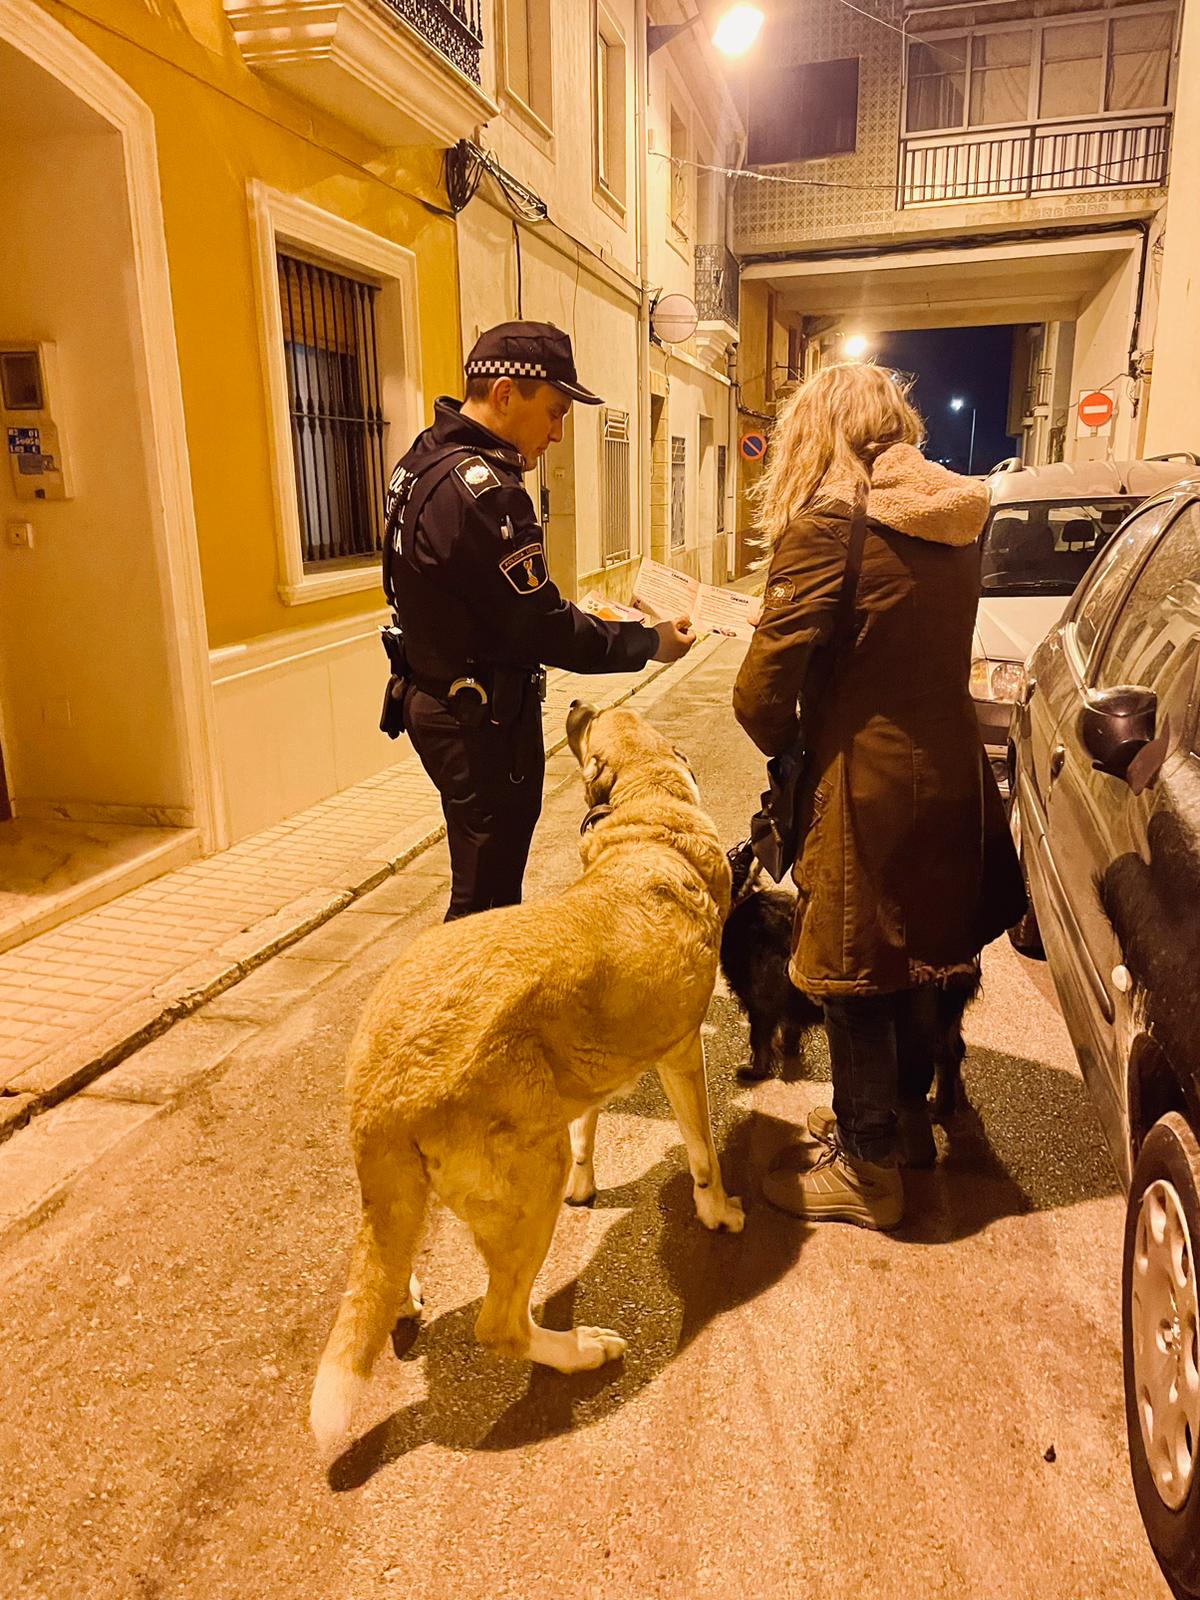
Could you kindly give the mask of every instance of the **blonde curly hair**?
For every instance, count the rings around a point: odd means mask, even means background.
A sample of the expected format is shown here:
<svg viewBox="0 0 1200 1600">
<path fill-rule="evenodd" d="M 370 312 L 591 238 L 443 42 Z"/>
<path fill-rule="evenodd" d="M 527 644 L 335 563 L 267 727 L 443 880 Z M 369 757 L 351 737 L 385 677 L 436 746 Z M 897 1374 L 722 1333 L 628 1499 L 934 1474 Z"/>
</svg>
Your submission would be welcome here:
<svg viewBox="0 0 1200 1600">
<path fill-rule="evenodd" d="M 889 371 L 871 364 L 856 363 L 827 366 L 798 387 L 785 403 L 775 421 L 763 475 L 749 495 L 757 527 L 767 545 L 773 546 L 790 522 L 818 500 L 851 501 L 869 486 L 871 464 L 885 449 L 900 442 L 921 446 L 926 435 L 921 418 L 907 399 L 907 387 Z"/>
</svg>

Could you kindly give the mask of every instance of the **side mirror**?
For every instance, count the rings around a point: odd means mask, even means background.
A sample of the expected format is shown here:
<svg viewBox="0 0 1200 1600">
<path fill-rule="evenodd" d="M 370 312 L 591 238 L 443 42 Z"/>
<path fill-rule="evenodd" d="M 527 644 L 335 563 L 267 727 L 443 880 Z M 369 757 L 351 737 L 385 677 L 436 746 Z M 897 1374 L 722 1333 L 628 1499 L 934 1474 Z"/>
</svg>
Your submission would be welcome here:
<svg viewBox="0 0 1200 1600">
<path fill-rule="evenodd" d="M 1110 689 L 1090 691 L 1080 716 L 1079 731 L 1084 747 L 1092 757 L 1095 769 L 1117 778 L 1125 779 L 1136 756 L 1155 739 L 1157 716 L 1157 697 L 1154 692 L 1139 686 L 1122 685 Z"/>
</svg>

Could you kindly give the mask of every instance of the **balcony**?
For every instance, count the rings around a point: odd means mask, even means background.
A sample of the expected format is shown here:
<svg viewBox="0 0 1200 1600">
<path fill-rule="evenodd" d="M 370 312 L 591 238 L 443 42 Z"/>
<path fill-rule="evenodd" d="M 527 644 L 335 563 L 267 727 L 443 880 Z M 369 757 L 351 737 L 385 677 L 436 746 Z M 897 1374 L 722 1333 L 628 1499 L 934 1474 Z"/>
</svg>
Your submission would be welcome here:
<svg viewBox="0 0 1200 1600">
<path fill-rule="evenodd" d="M 482 12 L 481 0 L 389 0 L 392 8 L 461 73 L 478 86 L 481 82 L 480 62 L 483 45 Z"/>
<path fill-rule="evenodd" d="M 472 136 L 477 126 L 498 113 L 481 88 L 482 0 L 224 0 L 225 10 L 246 63 L 306 101 L 381 145 L 451 145 Z"/>
<path fill-rule="evenodd" d="M 1121 118 L 1094 118 L 1076 123 L 1047 123 L 982 130 L 978 132 L 909 136 L 902 140 L 898 205 L 900 209 L 976 201 L 1022 199 L 1055 193 L 1163 186 L 1167 181 L 1171 128 L 1169 112 Z"/>
<path fill-rule="evenodd" d="M 695 252 L 695 298 L 700 321 L 722 321 L 736 330 L 739 318 L 739 262 L 723 244 L 697 245 Z"/>
<path fill-rule="evenodd" d="M 736 257 L 722 244 L 697 245 L 695 252 L 695 298 L 699 319 L 696 338 L 702 355 L 711 360 L 722 361 L 729 347 L 736 342 L 739 314 L 739 286 L 740 268 Z"/>
</svg>

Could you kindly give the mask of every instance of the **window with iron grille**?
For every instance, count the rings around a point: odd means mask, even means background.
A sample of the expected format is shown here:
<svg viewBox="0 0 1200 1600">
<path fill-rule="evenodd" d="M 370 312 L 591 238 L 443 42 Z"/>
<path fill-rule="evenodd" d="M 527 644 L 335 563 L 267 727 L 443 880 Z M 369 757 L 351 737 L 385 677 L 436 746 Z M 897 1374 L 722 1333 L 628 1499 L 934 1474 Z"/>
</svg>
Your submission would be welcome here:
<svg viewBox="0 0 1200 1600">
<path fill-rule="evenodd" d="M 305 570 L 326 569 L 335 564 L 374 559 L 381 548 L 382 514 L 386 483 L 383 452 L 385 423 L 380 403 L 380 374 L 376 332 L 377 287 L 279 251 L 277 261 L 297 499 Z"/>
<path fill-rule="evenodd" d="M 727 453 L 727 447 L 718 444 L 716 454 L 716 532 L 720 534 L 726 532 Z"/>
<path fill-rule="evenodd" d="M 671 446 L 671 500 L 670 543 L 672 548 L 680 548 L 685 545 L 686 483 L 686 438 L 672 435 Z"/>
<path fill-rule="evenodd" d="M 615 408 L 605 408 L 602 415 L 601 533 L 602 539 L 602 562 L 607 565 L 629 559 L 631 551 L 630 482 L 631 471 L 629 413 Z"/>
</svg>

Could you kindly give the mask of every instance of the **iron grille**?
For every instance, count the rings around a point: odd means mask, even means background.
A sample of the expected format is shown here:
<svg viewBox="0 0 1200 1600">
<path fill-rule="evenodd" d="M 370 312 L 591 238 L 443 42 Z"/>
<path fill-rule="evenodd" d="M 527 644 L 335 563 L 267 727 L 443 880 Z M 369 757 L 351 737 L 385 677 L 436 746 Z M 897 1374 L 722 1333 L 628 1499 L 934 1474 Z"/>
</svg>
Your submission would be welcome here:
<svg viewBox="0 0 1200 1600">
<path fill-rule="evenodd" d="M 305 568 L 375 556 L 381 547 L 382 511 L 385 496 L 384 435 L 376 328 L 377 287 L 281 253 L 277 256 L 294 462 Z"/>
<path fill-rule="evenodd" d="M 726 531 L 727 453 L 727 446 L 718 445 L 716 455 L 716 533 L 721 534 Z"/>
<path fill-rule="evenodd" d="M 739 286 L 740 268 L 736 258 L 723 244 L 708 244 L 695 247 L 695 297 L 700 321 L 723 321 L 736 329 L 739 319 Z"/>
<path fill-rule="evenodd" d="M 670 538 L 671 548 L 680 548 L 685 545 L 686 529 L 685 523 L 686 505 L 686 439 L 681 436 L 671 436 L 671 509 Z"/>
<path fill-rule="evenodd" d="M 477 85 L 481 84 L 480 62 L 483 44 L 482 13 L 481 0 L 387 0 L 393 9 L 456 68 Z"/>
<path fill-rule="evenodd" d="M 603 413 L 601 507 L 602 559 L 604 566 L 627 560 L 631 554 L 630 478 L 631 471 L 629 416 L 627 411 L 606 407 Z"/>
</svg>

